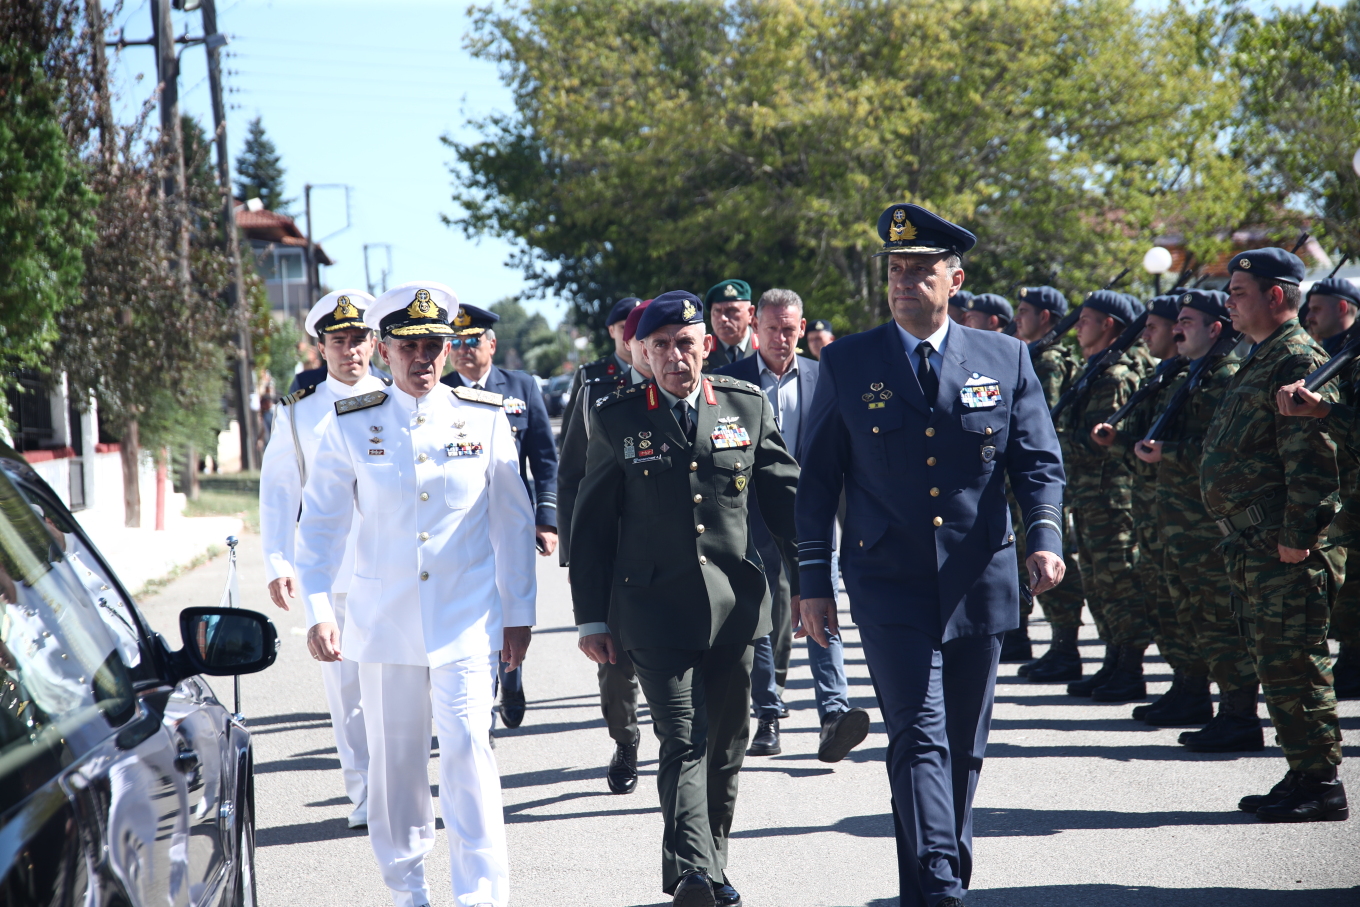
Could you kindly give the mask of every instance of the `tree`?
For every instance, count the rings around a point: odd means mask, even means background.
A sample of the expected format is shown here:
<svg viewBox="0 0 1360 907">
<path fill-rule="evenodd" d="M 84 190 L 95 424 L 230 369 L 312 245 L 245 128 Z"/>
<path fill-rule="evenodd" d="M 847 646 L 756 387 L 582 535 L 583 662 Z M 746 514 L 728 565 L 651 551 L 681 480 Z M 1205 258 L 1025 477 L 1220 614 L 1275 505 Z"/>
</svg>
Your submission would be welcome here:
<svg viewBox="0 0 1360 907">
<path fill-rule="evenodd" d="M 490 306 L 490 310 L 500 316 L 500 320 L 495 326 L 497 338 L 497 349 L 494 359 L 495 364 L 509 368 L 524 368 L 532 370 L 527 361 L 530 351 L 551 339 L 553 332 L 542 315 L 537 313 L 530 315 L 518 300 L 511 298 L 502 300 Z"/>
<path fill-rule="evenodd" d="M 281 214 L 288 214 L 294 199 L 285 199 L 284 194 L 284 169 L 275 145 L 265 132 L 261 117 L 257 116 L 250 122 L 242 152 L 238 156 L 235 163 L 237 176 L 235 182 L 237 195 L 244 200 L 258 197 L 266 209 Z"/>
</svg>

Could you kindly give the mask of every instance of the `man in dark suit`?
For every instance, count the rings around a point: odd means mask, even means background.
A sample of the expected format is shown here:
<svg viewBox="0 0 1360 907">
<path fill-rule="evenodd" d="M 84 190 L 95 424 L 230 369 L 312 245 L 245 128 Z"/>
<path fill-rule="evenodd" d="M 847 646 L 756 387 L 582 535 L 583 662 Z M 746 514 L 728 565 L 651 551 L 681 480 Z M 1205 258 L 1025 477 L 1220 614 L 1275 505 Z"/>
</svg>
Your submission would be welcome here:
<svg viewBox="0 0 1360 907">
<path fill-rule="evenodd" d="M 764 292 L 757 305 L 755 331 L 760 340 L 758 354 L 720 368 L 715 374 L 729 375 L 761 387 L 770 402 L 780 434 L 797 459 L 801 455 L 806 423 L 816 387 L 820 364 L 795 353 L 806 326 L 801 298 L 791 289 L 771 289 Z M 755 642 L 752 672 L 752 702 L 758 724 L 747 756 L 776 755 L 782 752 L 778 719 L 786 713 L 781 698 L 791 654 L 794 621 L 790 606 L 790 585 L 777 545 L 763 522 L 756 500 L 751 503 L 751 531 L 766 572 L 772 595 L 772 633 Z M 867 711 L 850 707 L 840 636 L 832 632 L 827 648 L 808 640 L 808 652 L 821 728 L 818 755 L 823 762 L 838 762 L 866 737 L 870 723 Z"/>
<path fill-rule="evenodd" d="M 847 497 L 841 564 L 889 739 L 887 761 L 896 829 L 901 907 L 960 907 L 972 871 L 971 806 L 988 734 L 1002 634 L 1020 624 L 1015 532 L 1026 532 L 1028 581 L 1036 595 L 1062 581 L 1061 511 L 1064 476 L 1056 433 L 1024 343 L 1002 334 L 968 329 L 949 320 L 948 303 L 964 282 L 961 258 L 977 241 L 971 233 L 915 205 L 895 204 L 885 211 L 877 224 L 888 261 L 888 299 L 893 321 L 826 347 L 803 450 L 797 505 L 803 632 L 825 641 L 824 627 L 837 628 L 831 571 L 832 530 L 842 489 Z M 1012 528 L 1003 487 L 1009 477 L 1024 523 Z"/>
<path fill-rule="evenodd" d="M 453 321 L 454 335 L 451 340 L 454 369 L 440 381 L 452 387 L 466 386 L 479 389 L 490 395 L 487 401 L 503 407 L 518 448 L 520 473 L 535 509 L 537 551 L 543 556 L 553 555 L 557 545 L 557 452 L 548 415 L 537 385 L 528 373 L 495 367 L 492 360 L 497 345 L 493 326 L 500 318 L 495 313 L 463 303 Z M 507 673 L 503 662 L 498 670 L 501 701 L 500 712 L 507 726 L 515 728 L 522 722 L 526 707 L 523 683 L 524 668 Z"/>
<path fill-rule="evenodd" d="M 709 289 L 705 295 L 704 306 L 708 309 L 712 323 L 714 341 L 704 363 L 705 371 L 712 371 L 753 355 L 757 347 L 752 326 L 755 308 L 752 303 L 750 284 L 740 279 L 725 279 Z"/>
<path fill-rule="evenodd" d="M 323 383 L 329 372 L 323 359 L 323 364 L 317 368 L 304 370 L 296 373 L 289 389 L 289 393 L 293 393 L 301 389 Z M 386 372 L 370 362 L 367 373 L 390 384 L 391 376 Z"/>
</svg>

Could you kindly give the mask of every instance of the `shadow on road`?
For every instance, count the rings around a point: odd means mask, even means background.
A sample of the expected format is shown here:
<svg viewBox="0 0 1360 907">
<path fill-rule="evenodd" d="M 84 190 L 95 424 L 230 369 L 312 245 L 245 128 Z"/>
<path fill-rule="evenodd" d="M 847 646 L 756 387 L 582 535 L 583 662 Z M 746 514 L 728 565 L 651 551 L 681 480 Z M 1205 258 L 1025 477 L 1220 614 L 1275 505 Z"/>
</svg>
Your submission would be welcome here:
<svg viewBox="0 0 1360 907">
<path fill-rule="evenodd" d="M 1051 835 L 1070 830 L 1144 829 L 1181 826 L 1207 826 L 1259 824 L 1255 816 L 1238 811 L 1166 811 L 1141 813 L 1104 810 L 1038 810 L 1032 809 L 974 808 L 974 834 L 978 837 L 1037 836 Z"/>
<path fill-rule="evenodd" d="M 978 890 L 969 892 L 967 899 L 969 907 L 992 905 L 1011 907 L 1074 907 L 1098 904 L 1104 907 L 1167 907 L 1191 904 L 1201 907 L 1353 907 L 1360 899 L 1360 888 L 1299 890 L 1275 890 L 1216 888 L 1169 888 L 1096 884 L 1081 885 L 1056 885 Z M 897 907 L 897 898 L 872 901 L 867 907 Z"/>
</svg>

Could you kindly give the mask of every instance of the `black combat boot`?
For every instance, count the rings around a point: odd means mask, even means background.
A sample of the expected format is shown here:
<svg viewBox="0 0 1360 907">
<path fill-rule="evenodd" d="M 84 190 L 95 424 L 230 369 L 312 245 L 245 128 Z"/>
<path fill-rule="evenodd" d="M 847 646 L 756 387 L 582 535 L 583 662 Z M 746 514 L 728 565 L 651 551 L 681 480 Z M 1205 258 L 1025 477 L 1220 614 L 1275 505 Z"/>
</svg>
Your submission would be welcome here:
<svg viewBox="0 0 1360 907">
<path fill-rule="evenodd" d="M 1119 646 L 1115 670 L 1104 684 L 1094 687 L 1091 693 L 1092 701 L 1105 702 L 1127 702 L 1145 698 L 1147 694 L 1144 676 L 1143 663 L 1146 646 Z"/>
<path fill-rule="evenodd" d="M 1152 703 L 1136 706 L 1131 713 L 1131 717 L 1136 720 L 1145 720 L 1148 713 L 1155 708 L 1160 708 L 1179 698 L 1182 694 L 1185 679 L 1185 675 L 1180 670 L 1173 670 L 1173 681 L 1168 690 Z"/>
<path fill-rule="evenodd" d="M 1328 771 L 1302 774 L 1293 790 L 1280 800 L 1256 807 L 1256 815 L 1264 821 L 1277 822 L 1343 821 L 1348 820 L 1349 812 L 1344 787 L 1338 778 L 1336 769 L 1333 765 Z"/>
<path fill-rule="evenodd" d="M 1360 698 L 1360 653 L 1355 646 L 1342 643 L 1333 667 L 1333 686 L 1338 699 L 1351 699 Z"/>
<path fill-rule="evenodd" d="M 1082 675 L 1082 666 L 1077 640 L 1079 627 L 1054 627 L 1052 642 L 1047 652 L 1037 661 L 1022 666 L 1021 670 L 1030 682 L 1043 683 L 1063 682 L 1080 679 Z"/>
<path fill-rule="evenodd" d="M 1209 687 L 1208 674 L 1183 676 L 1180 696 L 1172 701 L 1154 703 L 1143 717 L 1146 723 L 1155 727 L 1203 726 L 1213 717 L 1213 705 Z"/>
<path fill-rule="evenodd" d="M 1218 714 L 1202 730 L 1182 733 L 1179 738 L 1179 742 L 1193 752 L 1248 752 L 1264 750 L 1264 736 L 1257 710 L 1258 685 L 1253 684 L 1248 687 L 1221 694 Z"/>
<path fill-rule="evenodd" d="M 1028 634 L 1028 619 L 1022 616 L 1019 628 L 1006 632 L 1003 637 L 1000 658 L 1001 663 L 1029 663 L 1033 658 L 1031 641 Z"/>
<path fill-rule="evenodd" d="M 1096 673 L 1077 682 L 1069 684 L 1066 689 L 1067 695 L 1075 697 L 1090 698 L 1094 690 L 1108 682 L 1113 675 L 1119 658 L 1120 647 L 1112 644 L 1107 643 L 1103 663 Z"/>
<path fill-rule="evenodd" d="M 1278 802 L 1290 795 L 1298 784 L 1302 774 L 1291 770 L 1266 794 L 1245 796 L 1239 801 L 1238 809 L 1245 812 L 1254 813 L 1262 806 Z"/>
</svg>

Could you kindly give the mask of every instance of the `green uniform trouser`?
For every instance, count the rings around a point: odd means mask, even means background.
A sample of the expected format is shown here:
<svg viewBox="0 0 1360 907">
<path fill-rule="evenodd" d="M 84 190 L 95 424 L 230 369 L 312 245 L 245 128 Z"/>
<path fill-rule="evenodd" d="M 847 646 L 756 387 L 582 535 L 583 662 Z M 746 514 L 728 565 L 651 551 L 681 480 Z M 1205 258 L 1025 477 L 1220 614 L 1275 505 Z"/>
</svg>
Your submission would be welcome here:
<svg viewBox="0 0 1360 907">
<path fill-rule="evenodd" d="M 1075 540 L 1072 533 L 1068 533 L 1064 525 L 1064 557 L 1066 568 L 1065 580 L 1057 587 L 1043 594 L 1038 600 L 1045 619 L 1055 628 L 1080 627 L 1082 610 L 1085 603 L 1080 566 L 1077 559 Z M 1024 536 L 1023 532 L 1017 531 L 1017 548 L 1021 548 L 1020 541 Z M 1064 508 L 1064 521 L 1070 512 L 1069 508 Z M 1026 573 L 1021 555 L 1022 577 Z"/>
<path fill-rule="evenodd" d="M 1139 571 L 1146 598 L 1150 626 L 1159 651 L 1172 668 L 1189 676 L 1201 676 L 1208 673 L 1208 668 L 1197 649 L 1192 629 L 1188 623 L 1181 623 L 1177 601 L 1169 582 L 1165 580 L 1164 548 L 1157 523 L 1145 520 L 1137 525 L 1136 532 L 1140 554 Z"/>
<path fill-rule="evenodd" d="M 1089 503 L 1074 503 L 1073 508 L 1082 583 L 1086 601 L 1091 610 L 1100 639 L 1110 645 L 1145 647 L 1151 643 L 1152 636 L 1145 596 L 1138 567 L 1138 553 L 1131 510 L 1112 507 L 1107 500 Z"/>
<path fill-rule="evenodd" d="M 617 662 L 598 665 L 597 674 L 601 699 L 601 710 L 611 737 L 618 745 L 631 746 L 638 738 L 637 715 L 637 678 L 631 659 L 623 649 L 617 634 L 613 634 L 613 642 L 617 656 Z"/>
<path fill-rule="evenodd" d="M 1222 538 L 1215 525 L 1206 517 L 1193 527 L 1169 523 L 1166 527 L 1166 541 L 1163 547 L 1164 569 L 1162 575 L 1171 597 L 1175 601 L 1180 622 L 1192 634 L 1196 651 L 1207 665 L 1209 674 L 1222 693 L 1234 691 L 1257 683 L 1255 663 L 1233 607 L 1226 569 L 1218 545 Z"/>
<path fill-rule="evenodd" d="M 725 882 L 729 835 L 734 815 L 739 776 L 749 736 L 750 674 L 753 652 L 750 642 L 698 650 L 651 648 L 629 650 L 630 656 L 651 712 L 654 731 L 660 742 L 657 784 L 664 822 L 662 864 L 663 890 L 672 895 L 684 871 L 692 869 L 706 870 L 714 881 Z"/>
<path fill-rule="evenodd" d="M 1228 575 L 1245 620 L 1251 627 L 1251 648 L 1279 746 L 1283 749 L 1291 770 L 1312 773 L 1323 771 L 1342 762 L 1341 737 L 1326 637 L 1331 605 L 1343 574 L 1344 550 L 1335 548 L 1314 552 L 1300 564 L 1285 564 L 1276 555 L 1231 546 L 1223 549 Z"/>
<path fill-rule="evenodd" d="M 1347 561 L 1346 580 L 1342 585 L 1332 609 L 1330 635 L 1349 648 L 1354 647 L 1360 650 L 1360 549 L 1348 549 Z"/>
</svg>

